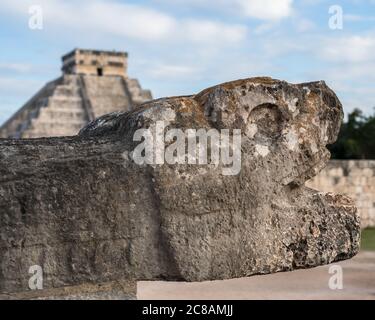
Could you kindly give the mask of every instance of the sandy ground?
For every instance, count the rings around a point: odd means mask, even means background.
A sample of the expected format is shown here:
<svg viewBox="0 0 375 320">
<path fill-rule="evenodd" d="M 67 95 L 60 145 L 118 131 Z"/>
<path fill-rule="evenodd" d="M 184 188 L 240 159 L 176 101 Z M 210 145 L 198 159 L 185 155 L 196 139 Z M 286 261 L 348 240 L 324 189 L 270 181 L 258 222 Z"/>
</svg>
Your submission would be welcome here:
<svg viewBox="0 0 375 320">
<path fill-rule="evenodd" d="M 375 300 L 375 252 L 360 252 L 357 256 L 352 259 L 334 264 L 342 266 L 343 282 L 343 288 L 334 290 L 330 289 L 328 284 L 333 274 L 328 273 L 331 265 L 305 270 L 299 270 L 287 272 L 221 281 L 212 281 L 199 283 L 171 282 L 163 282 L 159 281 L 151 282 L 138 282 L 137 289 L 137 298 L 140 299 L 216 299 L 368 299 Z"/>
</svg>

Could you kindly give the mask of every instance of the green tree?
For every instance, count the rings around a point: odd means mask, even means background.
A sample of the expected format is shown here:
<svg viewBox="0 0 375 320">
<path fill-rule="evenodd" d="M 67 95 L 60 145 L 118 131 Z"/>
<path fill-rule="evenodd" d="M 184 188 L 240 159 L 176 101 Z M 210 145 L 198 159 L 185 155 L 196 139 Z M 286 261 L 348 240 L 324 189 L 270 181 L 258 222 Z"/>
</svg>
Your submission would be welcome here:
<svg viewBox="0 0 375 320">
<path fill-rule="evenodd" d="M 337 140 L 333 145 L 329 146 L 333 159 L 375 159 L 375 114 L 371 116 L 364 116 L 361 110 L 356 109 L 349 114 L 347 122 L 344 122 L 342 126 Z"/>
</svg>

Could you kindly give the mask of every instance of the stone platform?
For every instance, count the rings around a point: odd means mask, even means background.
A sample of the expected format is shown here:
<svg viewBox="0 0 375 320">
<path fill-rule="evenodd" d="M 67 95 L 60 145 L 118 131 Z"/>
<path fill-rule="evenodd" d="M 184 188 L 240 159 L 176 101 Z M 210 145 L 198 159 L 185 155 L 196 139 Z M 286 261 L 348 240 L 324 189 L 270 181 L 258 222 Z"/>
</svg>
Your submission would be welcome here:
<svg viewBox="0 0 375 320">
<path fill-rule="evenodd" d="M 343 274 L 343 290 L 331 290 L 328 285 L 329 278 L 333 275 L 328 272 L 331 265 L 321 266 L 316 268 L 266 275 L 220 281 L 214 281 L 198 283 L 174 282 L 138 282 L 137 291 L 137 299 L 238 299 L 303 299 L 307 300 L 326 299 L 364 299 L 375 300 L 375 251 L 362 251 L 355 257 L 349 260 L 333 264 L 342 266 Z"/>
</svg>

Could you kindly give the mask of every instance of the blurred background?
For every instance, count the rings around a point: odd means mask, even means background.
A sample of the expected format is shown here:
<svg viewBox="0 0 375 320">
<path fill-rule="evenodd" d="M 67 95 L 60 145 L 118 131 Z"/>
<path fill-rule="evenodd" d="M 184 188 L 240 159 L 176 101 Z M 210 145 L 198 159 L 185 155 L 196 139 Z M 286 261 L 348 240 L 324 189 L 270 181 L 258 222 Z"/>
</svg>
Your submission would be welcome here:
<svg viewBox="0 0 375 320">
<path fill-rule="evenodd" d="M 1 0 L 0 5 L 0 124 L 4 121 L 47 81 L 55 78 L 60 74 L 61 56 L 76 47 L 91 49 L 129 51 L 129 74 L 136 76 L 146 88 L 151 88 L 154 97 L 190 94 L 217 83 L 245 77 L 266 75 L 292 82 L 300 82 L 324 79 L 337 93 L 347 113 L 359 107 L 365 115 L 372 115 L 375 102 L 375 54 L 375 0 L 346 0 L 342 1 L 318 0 L 167 0 L 108 0 L 37 0 Z M 34 6 L 40 6 L 43 18 L 41 28 L 32 21 L 37 13 Z"/>
</svg>

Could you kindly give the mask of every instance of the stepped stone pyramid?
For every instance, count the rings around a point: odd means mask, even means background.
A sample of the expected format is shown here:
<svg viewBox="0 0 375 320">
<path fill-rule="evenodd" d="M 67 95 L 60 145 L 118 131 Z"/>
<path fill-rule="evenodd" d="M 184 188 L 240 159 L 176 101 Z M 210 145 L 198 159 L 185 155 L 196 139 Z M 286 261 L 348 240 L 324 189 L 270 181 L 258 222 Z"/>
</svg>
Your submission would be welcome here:
<svg viewBox="0 0 375 320">
<path fill-rule="evenodd" d="M 137 79 L 130 79 L 127 75 L 127 60 L 128 56 L 126 52 L 104 51 L 75 49 L 62 57 L 63 66 L 62 67 L 63 75 L 57 79 L 48 83 L 43 87 L 20 109 L 7 121 L 0 127 L 0 138 L 32 138 L 52 136 L 68 136 L 77 134 L 80 128 L 101 115 L 116 111 L 130 110 L 138 104 L 152 99 L 151 91 L 143 90 Z"/>
</svg>

